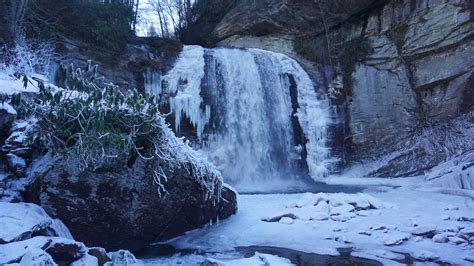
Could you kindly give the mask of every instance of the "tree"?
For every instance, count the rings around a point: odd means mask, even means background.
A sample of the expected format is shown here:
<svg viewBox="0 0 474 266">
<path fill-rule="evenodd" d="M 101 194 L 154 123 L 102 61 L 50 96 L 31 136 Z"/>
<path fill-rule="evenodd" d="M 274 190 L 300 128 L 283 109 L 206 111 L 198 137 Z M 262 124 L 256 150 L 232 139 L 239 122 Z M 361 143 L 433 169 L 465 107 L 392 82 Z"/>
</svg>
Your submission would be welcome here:
<svg viewBox="0 0 474 266">
<path fill-rule="evenodd" d="M 136 23 L 136 8 L 139 0 L 29 0 L 27 15 L 26 32 L 28 37 L 34 37 L 45 38 L 49 40 L 58 37 L 64 36 L 77 38 L 91 45 L 95 50 L 113 54 L 120 54 L 126 48 L 126 44 L 133 36 L 133 28 Z"/>
</svg>

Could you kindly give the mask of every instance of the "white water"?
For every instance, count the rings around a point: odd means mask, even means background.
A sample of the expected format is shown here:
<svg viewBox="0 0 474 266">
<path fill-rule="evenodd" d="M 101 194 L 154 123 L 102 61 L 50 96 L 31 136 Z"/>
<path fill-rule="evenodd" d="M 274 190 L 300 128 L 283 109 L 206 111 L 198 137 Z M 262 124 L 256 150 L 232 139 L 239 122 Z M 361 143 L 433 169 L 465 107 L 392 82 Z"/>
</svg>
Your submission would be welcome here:
<svg viewBox="0 0 474 266">
<path fill-rule="evenodd" d="M 326 128 L 329 121 L 325 102 L 318 99 L 312 81 L 298 63 L 285 55 L 256 49 L 204 49 L 198 46 L 185 46 L 173 69 L 160 80 L 166 86 L 147 85 L 147 91 L 161 97 L 169 102 L 171 110 L 175 113 L 175 129 L 179 132 L 183 117 L 187 117 L 196 130 L 201 148 L 222 172 L 225 180 L 241 190 L 251 190 L 257 187 L 273 187 L 283 184 L 287 185 L 295 182 L 295 177 L 309 173 L 313 179 L 320 179 L 328 174 L 329 155 L 326 145 Z M 306 139 L 302 143 L 306 149 L 308 170 L 300 165 L 303 148 L 295 137 L 294 121 L 298 121 Z M 293 97 L 293 103 L 290 90 L 291 85 L 296 86 Z M 292 114 L 298 118 L 292 120 Z M 297 110 L 295 104 L 296 98 L 298 106 Z"/>
</svg>

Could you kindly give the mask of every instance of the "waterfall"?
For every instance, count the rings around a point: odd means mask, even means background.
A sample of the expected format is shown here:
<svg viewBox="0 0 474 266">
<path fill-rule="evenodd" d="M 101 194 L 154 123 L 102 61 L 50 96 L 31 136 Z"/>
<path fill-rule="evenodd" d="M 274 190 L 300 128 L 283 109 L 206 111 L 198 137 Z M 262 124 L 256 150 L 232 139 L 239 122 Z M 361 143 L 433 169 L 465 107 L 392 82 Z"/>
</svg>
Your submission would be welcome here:
<svg viewBox="0 0 474 266">
<path fill-rule="evenodd" d="M 225 179 L 239 189 L 248 190 L 256 186 L 270 186 L 278 184 L 290 184 L 300 176 L 309 174 L 313 179 L 319 179 L 326 175 L 329 162 L 329 153 L 326 147 L 326 128 L 329 122 L 326 103 L 318 98 L 312 82 L 307 74 L 297 62 L 285 55 L 256 49 L 207 49 L 197 46 L 185 46 L 173 69 L 161 78 L 160 89 L 150 85 L 147 93 L 154 93 L 163 101 L 168 102 L 171 110 L 174 114 L 174 124 L 178 133 L 184 117 L 188 120 L 196 130 L 198 146 L 222 172 Z"/>
</svg>

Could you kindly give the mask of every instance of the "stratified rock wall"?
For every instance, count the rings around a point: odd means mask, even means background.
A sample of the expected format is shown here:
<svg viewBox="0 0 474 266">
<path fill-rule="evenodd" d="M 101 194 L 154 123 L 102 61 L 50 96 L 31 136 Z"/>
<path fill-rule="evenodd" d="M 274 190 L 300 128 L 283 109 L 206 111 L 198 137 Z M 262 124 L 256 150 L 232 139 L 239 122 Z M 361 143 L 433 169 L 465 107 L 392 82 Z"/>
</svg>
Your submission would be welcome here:
<svg viewBox="0 0 474 266">
<path fill-rule="evenodd" d="M 315 1 L 282 1 L 274 1 L 265 8 L 257 8 L 251 5 L 240 5 L 230 12 L 214 31 L 222 38 L 219 45 L 226 46 L 262 48 L 287 54 L 298 60 L 313 78 L 318 90 L 326 92 L 333 106 L 333 123 L 329 145 L 333 152 L 340 156 L 346 164 L 356 160 L 376 157 L 399 148 L 401 141 L 406 137 L 434 124 L 446 122 L 472 110 L 474 105 L 474 53 L 473 6 L 472 1 L 460 0 L 446 1 L 442 0 L 380 1 L 344 1 L 348 9 L 332 10 L 329 1 L 321 1 L 323 8 Z M 320 57 L 307 56 L 309 50 L 314 50 Z M 299 47 L 301 38 L 307 40 L 306 46 Z M 250 30 L 263 27 L 267 30 L 258 32 Z M 440 163 L 427 160 L 427 164 L 434 165 Z M 366 51 L 360 52 L 360 47 L 365 47 Z M 325 16 L 321 16 L 321 10 L 325 10 Z M 420 169 L 427 167 L 421 163 Z"/>
</svg>

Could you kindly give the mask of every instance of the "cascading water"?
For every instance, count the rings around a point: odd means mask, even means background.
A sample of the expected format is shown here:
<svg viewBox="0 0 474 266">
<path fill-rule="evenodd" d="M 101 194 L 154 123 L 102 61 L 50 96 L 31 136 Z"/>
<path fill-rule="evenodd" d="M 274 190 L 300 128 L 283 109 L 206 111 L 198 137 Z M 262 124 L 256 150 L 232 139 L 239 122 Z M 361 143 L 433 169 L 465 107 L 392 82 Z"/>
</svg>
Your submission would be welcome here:
<svg viewBox="0 0 474 266">
<path fill-rule="evenodd" d="M 200 149 L 222 170 L 224 178 L 240 190 L 259 190 L 263 187 L 273 188 L 294 183 L 299 176 L 308 174 L 316 180 L 327 174 L 329 156 L 326 146 L 326 130 L 328 119 L 325 101 L 318 100 L 312 81 L 298 63 L 285 55 L 256 49 L 207 49 L 197 46 L 185 46 L 173 69 L 166 75 L 161 78 L 160 86 L 150 82 L 146 87 L 147 92 L 157 95 L 161 101 L 167 101 L 175 117 L 175 125 L 178 133 L 184 117 L 195 127 Z"/>
</svg>

